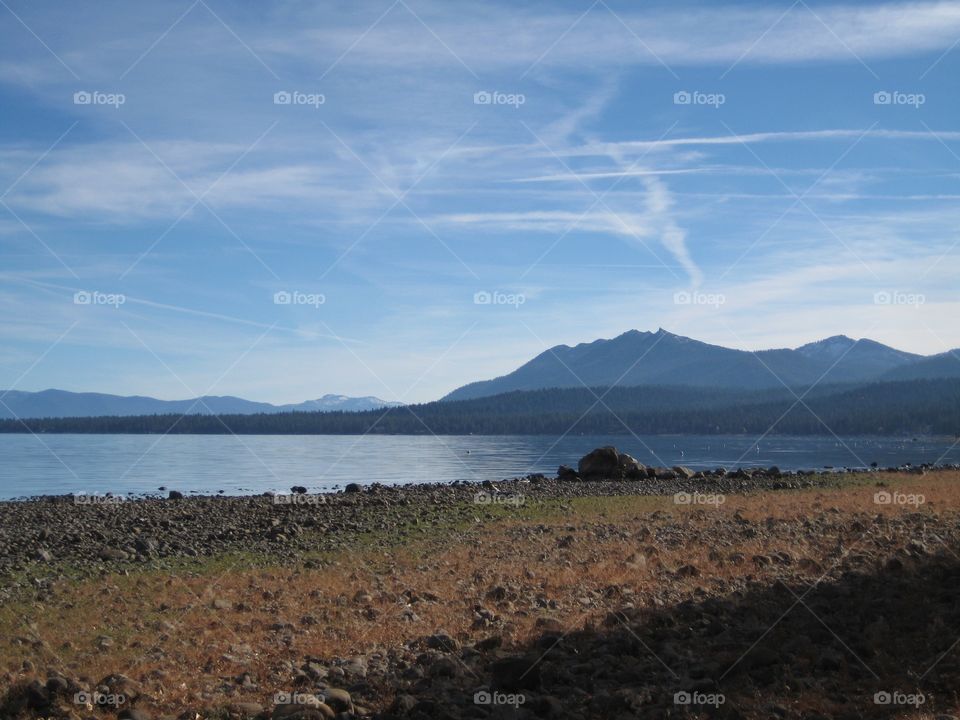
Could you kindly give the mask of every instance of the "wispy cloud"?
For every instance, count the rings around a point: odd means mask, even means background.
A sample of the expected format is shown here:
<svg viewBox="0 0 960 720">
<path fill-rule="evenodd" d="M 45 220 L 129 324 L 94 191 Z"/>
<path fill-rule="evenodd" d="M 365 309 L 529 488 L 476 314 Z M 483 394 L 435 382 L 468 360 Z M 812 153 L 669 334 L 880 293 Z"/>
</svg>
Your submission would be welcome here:
<svg viewBox="0 0 960 720">
<path fill-rule="evenodd" d="M 627 63 L 656 66 L 725 65 L 736 63 L 790 63 L 829 60 L 850 60 L 853 54 L 869 60 L 949 48 L 960 34 L 960 9 L 947 2 L 888 3 L 870 6 L 839 5 L 811 8 L 799 3 L 785 15 L 783 8 L 756 6 L 703 6 L 651 9 L 639 14 L 633 7 L 610 2 L 611 12 L 599 5 L 582 17 L 583 9 L 545 13 L 503 5 L 471 7 L 437 3 L 417 3 L 423 18 L 467 64 L 485 68 L 536 64 L 548 70 L 559 65 L 602 66 Z M 359 23 L 346 31 L 342 28 L 306 29 L 287 38 L 274 37 L 267 43 L 272 52 L 298 57 L 327 47 L 330 56 L 350 51 L 345 62 L 413 66 L 440 61 L 450 64 L 442 49 L 427 41 L 415 22 L 398 9 L 390 22 L 382 22 L 353 44 L 368 28 Z"/>
</svg>

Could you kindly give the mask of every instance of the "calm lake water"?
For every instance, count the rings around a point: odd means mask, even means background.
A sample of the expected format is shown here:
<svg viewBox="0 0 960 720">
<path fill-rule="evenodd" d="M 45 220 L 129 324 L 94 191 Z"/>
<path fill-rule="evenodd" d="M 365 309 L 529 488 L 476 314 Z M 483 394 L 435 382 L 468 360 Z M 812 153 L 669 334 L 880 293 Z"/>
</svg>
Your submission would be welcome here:
<svg viewBox="0 0 960 720">
<path fill-rule="evenodd" d="M 700 468 L 777 465 L 782 469 L 813 469 L 825 467 L 861 467 L 877 461 L 881 466 L 929 462 L 960 463 L 960 448 L 950 439 L 849 438 L 839 441 L 832 437 L 766 437 L 757 445 L 756 438 L 733 436 L 568 437 L 561 440 L 545 436 L 339 436 L 39 435 L 0 434 L 0 499 L 43 494 L 91 493 L 138 494 L 154 492 L 161 486 L 186 492 L 241 494 L 270 490 L 287 491 L 293 485 L 304 485 L 312 491 L 336 490 L 349 482 L 395 484 L 418 482 L 498 480 L 534 472 L 554 473 L 560 464 L 574 465 L 581 456 L 595 447 L 612 444 L 646 464 Z"/>
</svg>

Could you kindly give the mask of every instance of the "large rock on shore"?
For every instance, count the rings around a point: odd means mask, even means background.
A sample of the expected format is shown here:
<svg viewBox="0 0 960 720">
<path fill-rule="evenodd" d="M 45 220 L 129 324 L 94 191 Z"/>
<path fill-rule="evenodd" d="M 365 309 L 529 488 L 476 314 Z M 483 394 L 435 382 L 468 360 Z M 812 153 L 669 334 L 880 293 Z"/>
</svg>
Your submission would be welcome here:
<svg viewBox="0 0 960 720">
<path fill-rule="evenodd" d="M 646 476 L 646 468 L 634 458 L 625 453 L 620 453 L 614 446 L 606 446 L 592 451 L 579 460 L 578 467 L 578 475 L 585 480 L 624 479 L 638 479 Z"/>
</svg>

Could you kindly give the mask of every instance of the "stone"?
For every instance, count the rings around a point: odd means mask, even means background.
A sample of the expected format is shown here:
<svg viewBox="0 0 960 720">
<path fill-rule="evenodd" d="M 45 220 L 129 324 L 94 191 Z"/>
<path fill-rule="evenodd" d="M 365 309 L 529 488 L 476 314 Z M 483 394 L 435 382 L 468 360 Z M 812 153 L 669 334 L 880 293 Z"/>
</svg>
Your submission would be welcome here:
<svg viewBox="0 0 960 720">
<path fill-rule="evenodd" d="M 330 707 L 339 712 L 349 712 L 352 707 L 352 701 L 350 693 L 345 690 L 337 688 L 327 688 L 323 693 L 325 701 Z"/>
<path fill-rule="evenodd" d="M 588 480 L 615 479 L 620 479 L 622 475 L 620 467 L 620 454 L 614 446 L 607 446 L 595 449 L 581 458 L 578 464 L 578 472 L 581 477 Z"/>
<path fill-rule="evenodd" d="M 127 560 L 129 557 L 128 553 L 113 547 L 103 546 L 98 551 L 98 556 L 101 560 L 108 561 L 120 561 Z"/>
<path fill-rule="evenodd" d="M 645 478 L 647 469 L 644 465 L 628 454 L 624 453 L 619 453 L 618 458 L 618 463 L 621 475 L 624 478 L 634 480 Z"/>
<path fill-rule="evenodd" d="M 149 537 L 139 537 L 135 540 L 134 545 L 135 549 L 141 554 L 146 555 L 156 551 L 159 547 L 159 543 L 155 538 Z"/>
<path fill-rule="evenodd" d="M 318 701 L 309 705 L 303 704 L 281 704 L 275 706 L 271 716 L 272 720 L 328 720 L 335 717 L 335 714 L 331 708 L 325 704 Z"/>
<path fill-rule="evenodd" d="M 476 643 L 475 647 L 478 651 L 487 652 L 499 648 L 503 642 L 502 636 L 496 635 L 481 640 Z"/>
<path fill-rule="evenodd" d="M 345 490 L 346 493 L 357 493 L 361 492 L 361 486 L 356 483 L 350 483 L 346 485 Z"/>
<path fill-rule="evenodd" d="M 415 697 L 408 694 L 402 693 L 397 695 L 392 710 L 396 714 L 401 716 L 409 714 L 417 704 L 417 701 Z"/>
<path fill-rule="evenodd" d="M 252 720 L 262 715 L 265 709 L 259 704 L 250 702 L 243 702 L 231 704 L 228 709 L 242 720 Z"/>
<path fill-rule="evenodd" d="M 444 652 L 454 652 L 460 649 L 460 643 L 446 633 L 440 632 L 426 638 L 425 643 L 428 648 L 440 650 Z"/>
<path fill-rule="evenodd" d="M 459 670 L 458 663 L 450 657 L 446 656 L 439 656 L 429 667 L 429 672 L 430 677 L 457 677 Z"/>
<path fill-rule="evenodd" d="M 118 720 L 151 720 L 151 715 L 145 710 L 137 708 L 123 708 L 118 715 Z"/>
<path fill-rule="evenodd" d="M 178 491 L 172 490 L 168 492 L 168 500 L 177 500 L 184 499 L 184 494 Z"/>
</svg>

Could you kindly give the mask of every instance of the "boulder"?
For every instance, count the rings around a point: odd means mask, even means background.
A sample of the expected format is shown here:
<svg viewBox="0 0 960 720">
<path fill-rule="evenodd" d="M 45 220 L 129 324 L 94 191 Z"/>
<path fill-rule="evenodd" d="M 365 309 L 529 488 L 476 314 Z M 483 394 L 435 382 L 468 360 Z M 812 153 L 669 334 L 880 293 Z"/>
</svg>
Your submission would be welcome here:
<svg viewBox="0 0 960 720">
<path fill-rule="evenodd" d="M 647 468 L 641 463 L 627 453 L 622 453 L 612 446 L 606 446 L 592 451 L 579 460 L 578 468 L 580 477 L 587 480 L 630 479 L 639 479 L 647 477 Z M 561 479 L 574 479 L 565 471 L 573 472 L 568 468 L 562 465 L 557 475 Z M 568 477 L 564 477 L 565 472 Z"/>
<path fill-rule="evenodd" d="M 179 500 L 184 498 L 184 494 L 178 491 L 172 490 L 168 492 L 168 500 Z"/>
<path fill-rule="evenodd" d="M 561 481 L 579 481 L 580 478 L 576 470 L 566 465 L 562 465 L 558 468 L 557 475 L 557 479 Z"/>
<path fill-rule="evenodd" d="M 618 453 L 618 464 L 623 478 L 634 480 L 646 477 L 647 467 L 628 454 L 624 453 Z"/>
<path fill-rule="evenodd" d="M 350 483 L 346 485 L 345 490 L 346 493 L 359 493 L 361 490 L 361 486 L 356 483 Z"/>
<path fill-rule="evenodd" d="M 588 480 L 613 479 L 620 479 L 622 475 L 620 467 L 620 454 L 615 447 L 610 446 L 595 449 L 581 458 L 578 464 L 578 472 L 581 477 Z"/>
</svg>

